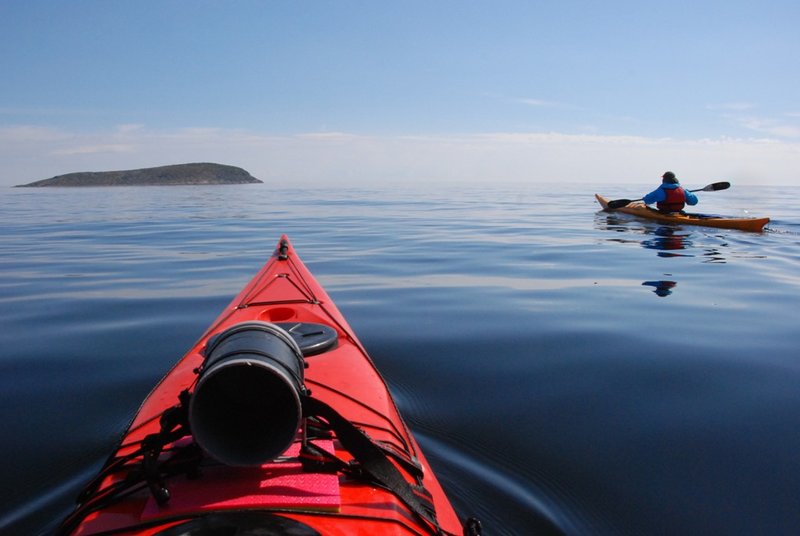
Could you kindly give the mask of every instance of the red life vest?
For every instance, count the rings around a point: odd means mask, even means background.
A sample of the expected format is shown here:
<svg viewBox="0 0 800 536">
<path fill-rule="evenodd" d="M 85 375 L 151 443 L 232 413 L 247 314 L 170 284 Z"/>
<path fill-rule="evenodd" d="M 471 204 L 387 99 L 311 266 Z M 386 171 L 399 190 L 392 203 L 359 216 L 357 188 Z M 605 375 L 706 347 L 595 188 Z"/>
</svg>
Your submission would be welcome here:
<svg viewBox="0 0 800 536">
<path fill-rule="evenodd" d="M 685 192 L 681 186 L 673 189 L 661 188 L 665 193 L 666 197 L 664 201 L 659 201 L 656 205 L 659 211 L 668 213 L 673 212 L 679 212 L 684 208 L 686 199 Z"/>
</svg>

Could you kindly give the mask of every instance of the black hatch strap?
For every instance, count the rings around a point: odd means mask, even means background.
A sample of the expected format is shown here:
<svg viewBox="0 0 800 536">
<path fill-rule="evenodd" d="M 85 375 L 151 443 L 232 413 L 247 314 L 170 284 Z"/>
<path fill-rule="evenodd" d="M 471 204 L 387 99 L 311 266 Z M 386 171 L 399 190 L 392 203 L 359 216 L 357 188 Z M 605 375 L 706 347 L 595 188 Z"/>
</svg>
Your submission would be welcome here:
<svg viewBox="0 0 800 536">
<path fill-rule="evenodd" d="M 361 430 L 324 402 L 311 397 L 303 397 L 303 409 L 306 416 L 313 415 L 321 417 L 329 423 L 343 447 L 352 454 L 359 470 L 372 481 L 396 495 L 412 512 L 429 524 L 435 534 L 443 534 L 436 517 L 434 506 L 429 493 L 424 488 L 410 484 L 388 458 L 385 450 L 377 445 Z"/>
<path fill-rule="evenodd" d="M 164 506 L 169 500 L 170 494 L 162 478 L 159 458 L 165 446 L 190 434 L 188 411 L 190 394 L 187 389 L 179 393 L 179 404 L 164 411 L 160 418 L 160 431 L 145 437 L 142 442 L 142 463 L 145 479 L 153 497 L 160 506 Z"/>
</svg>

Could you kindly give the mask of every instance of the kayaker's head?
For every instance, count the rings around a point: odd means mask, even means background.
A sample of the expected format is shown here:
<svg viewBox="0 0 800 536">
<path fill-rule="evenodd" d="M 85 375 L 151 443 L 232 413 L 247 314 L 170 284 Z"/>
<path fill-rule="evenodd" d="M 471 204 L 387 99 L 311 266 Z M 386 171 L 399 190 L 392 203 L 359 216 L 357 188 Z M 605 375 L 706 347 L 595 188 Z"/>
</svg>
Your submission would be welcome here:
<svg viewBox="0 0 800 536">
<path fill-rule="evenodd" d="M 674 173 L 670 171 L 666 171 L 662 176 L 662 183 L 665 184 L 679 184 L 679 182 Z"/>
</svg>

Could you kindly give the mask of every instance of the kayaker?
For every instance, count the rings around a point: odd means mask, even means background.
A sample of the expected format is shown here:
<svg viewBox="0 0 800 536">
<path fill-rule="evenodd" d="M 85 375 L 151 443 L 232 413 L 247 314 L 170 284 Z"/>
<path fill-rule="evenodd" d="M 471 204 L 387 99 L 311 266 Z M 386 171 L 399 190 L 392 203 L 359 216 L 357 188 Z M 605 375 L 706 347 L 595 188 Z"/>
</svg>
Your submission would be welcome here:
<svg viewBox="0 0 800 536">
<path fill-rule="evenodd" d="M 698 201 L 697 196 L 692 192 L 681 187 L 676 175 L 672 171 L 667 171 L 662 176 L 662 184 L 655 190 L 646 195 L 643 199 L 643 202 L 648 205 L 655 203 L 657 208 L 661 212 L 666 213 L 681 212 L 686 204 L 691 205 L 696 205 Z"/>
</svg>

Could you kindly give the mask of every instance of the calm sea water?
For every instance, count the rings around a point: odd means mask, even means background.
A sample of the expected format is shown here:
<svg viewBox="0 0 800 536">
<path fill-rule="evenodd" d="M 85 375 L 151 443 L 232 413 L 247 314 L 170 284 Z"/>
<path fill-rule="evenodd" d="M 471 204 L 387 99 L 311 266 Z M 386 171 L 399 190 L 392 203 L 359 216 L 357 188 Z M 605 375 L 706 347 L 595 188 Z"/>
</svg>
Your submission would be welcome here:
<svg viewBox="0 0 800 536">
<path fill-rule="evenodd" d="M 0 480 L 0 533 L 46 535 L 71 508 L 77 489 L 96 471 L 150 389 L 267 259 L 280 235 L 287 232 L 304 260 L 335 300 L 386 377 L 401 408 L 461 514 L 481 517 L 487 534 L 797 534 L 800 525 L 800 188 L 752 187 L 702 194 L 700 208 L 711 213 L 766 215 L 774 218 L 765 234 L 698 228 L 673 228 L 597 211 L 593 185 L 476 188 L 279 190 L 259 186 L 83 189 L 6 189 L 0 192 Z M 611 197 L 639 197 L 639 190 L 619 186 L 601 191 Z"/>
</svg>

